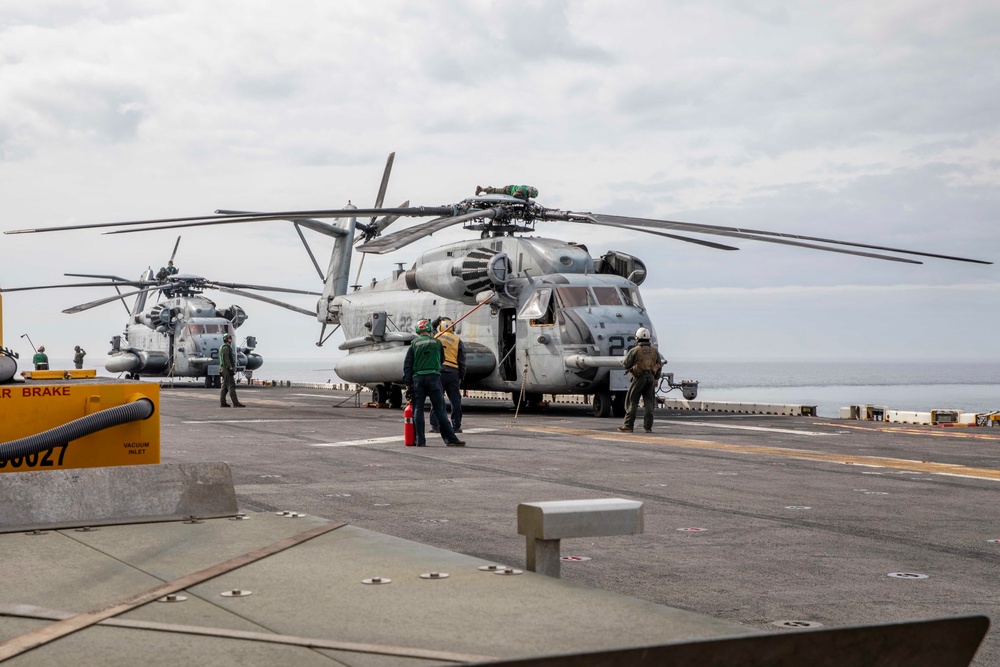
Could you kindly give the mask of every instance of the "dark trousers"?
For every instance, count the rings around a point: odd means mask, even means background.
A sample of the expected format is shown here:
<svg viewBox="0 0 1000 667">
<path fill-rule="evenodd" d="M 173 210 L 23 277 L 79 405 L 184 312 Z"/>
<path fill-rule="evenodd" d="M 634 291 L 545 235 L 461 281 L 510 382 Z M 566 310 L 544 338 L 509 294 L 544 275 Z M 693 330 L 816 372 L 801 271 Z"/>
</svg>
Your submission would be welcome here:
<svg viewBox="0 0 1000 667">
<path fill-rule="evenodd" d="M 424 406 L 425 398 L 430 398 L 432 409 L 438 418 L 442 438 L 446 443 L 458 440 L 446 413 L 440 376 L 436 374 L 413 375 L 413 400 L 414 412 L 413 417 L 415 433 L 415 445 L 426 445 L 424 415 Z"/>
<path fill-rule="evenodd" d="M 222 382 L 221 383 L 220 404 L 226 404 L 227 392 L 232 403 L 235 404 L 239 403 L 236 392 L 235 372 L 230 369 L 222 369 L 220 372 Z"/>
<path fill-rule="evenodd" d="M 451 406 L 451 422 L 454 430 L 461 429 L 462 418 L 460 380 L 458 369 L 447 366 L 443 366 L 440 375 L 442 388 Z M 435 413 L 432 411 L 429 418 L 430 425 L 432 429 L 439 430 L 439 422 Z"/>
<path fill-rule="evenodd" d="M 634 377 L 626 396 L 627 410 L 623 426 L 632 430 L 637 414 L 639 399 L 642 398 L 644 405 L 644 415 L 643 424 L 645 429 L 652 429 L 654 408 L 656 404 L 656 398 L 655 394 L 657 382 L 652 373 L 643 373 L 638 377 Z"/>
</svg>

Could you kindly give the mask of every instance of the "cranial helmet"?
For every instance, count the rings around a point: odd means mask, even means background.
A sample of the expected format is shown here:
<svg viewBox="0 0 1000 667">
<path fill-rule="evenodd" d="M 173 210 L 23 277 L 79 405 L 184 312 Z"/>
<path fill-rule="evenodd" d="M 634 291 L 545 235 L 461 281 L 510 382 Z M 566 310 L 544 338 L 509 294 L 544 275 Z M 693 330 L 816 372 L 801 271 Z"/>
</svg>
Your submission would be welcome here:
<svg viewBox="0 0 1000 667">
<path fill-rule="evenodd" d="M 415 331 L 419 334 L 428 334 L 432 332 L 431 323 L 426 319 L 420 319 L 416 325 Z"/>
<path fill-rule="evenodd" d="M 223 341 L 226 342 L 232 341 L 233 337 L 231 334 L 227 333 L 223 336 Z"/>
<path fill-rule="evenodd" d="M 38 351 L 40 352 L 44 352 L 45 348 L 44 345 L 42 345 L 38 347 Z"/>
<path fill-rule="evenodd" d="M 637 340 L 641 342 L 644 341 L 648 342 L 651 337 L 650 331 L 644 327 L 640 327 L 636 332 L 635 336 Z"/>
<path fill-rule="evenodd" d="M 452 326 L 452 320 L 446 317 L 442 317 L 439 321 L 438 326 L 438 331 L 443 332 L 447 329 Z"/>
</svg>

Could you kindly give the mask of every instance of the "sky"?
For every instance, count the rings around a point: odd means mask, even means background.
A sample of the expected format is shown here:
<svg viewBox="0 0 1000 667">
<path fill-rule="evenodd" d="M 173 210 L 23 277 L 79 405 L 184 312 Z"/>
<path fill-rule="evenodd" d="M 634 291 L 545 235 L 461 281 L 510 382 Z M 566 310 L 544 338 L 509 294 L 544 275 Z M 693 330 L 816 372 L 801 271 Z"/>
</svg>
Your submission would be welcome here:
<svg viewBox="0 0 1000 667">
<path fill-rule="evenodd" d="M 0 230 L 206 214 L 220 208 L 263 211 L 373 205 L 387 154 L 397 152 L 385 204 L 443 205 L 471 196 L 476 185 L 532 184 L 545 207 L 755 228 L 1000 261 L 1000 67 L 1000 4 L 986 0 L 861 2 L 520 0 L 218 1 L 0 1 Z M 611 249 L 641 256 L 650 270 L 642 292 L 667 359 L 997 359 L 999 267 L 932 260 L 916 266 L 735 239 L 738 252 L 724 252 L 631 231 L 547 222 L 537 234 L 585 243 L 596 257 Z M 66 272 L 113 274 L 132 278 L 166 263 L 179 232 L 114 235 L 90 231 L 0 236 L 0 287 L 67 283 Z M 320 291 L 318 276 L 289 222 L 183 230 L 176 261 L 181 271 L 213 279 Z M 30 357 L 26 334 L 55 358 L 68 358 L 79 343 L 96 363 L 126 322 L 120 302 L 68 316 L 61 309 L 112 294 L 105 287 L 3 294 L 3 344 Z M 255 335 L 263 357 L 335 360 L 340 333 L 319 349 L 317 320 L 229 294 L 208 293 L 222 307 L 238 302 L 251 316 L 238 333 Z M 409 267 L 421 251 L 465 238 L 456 227 L 364 263 L 360 282 L 387 276 L 397 262 Z M 311 233 L 309 243 L 325 265 L 329 240 Z M 314 296 L 286 299 L 311 310 Z"/>
</svg>

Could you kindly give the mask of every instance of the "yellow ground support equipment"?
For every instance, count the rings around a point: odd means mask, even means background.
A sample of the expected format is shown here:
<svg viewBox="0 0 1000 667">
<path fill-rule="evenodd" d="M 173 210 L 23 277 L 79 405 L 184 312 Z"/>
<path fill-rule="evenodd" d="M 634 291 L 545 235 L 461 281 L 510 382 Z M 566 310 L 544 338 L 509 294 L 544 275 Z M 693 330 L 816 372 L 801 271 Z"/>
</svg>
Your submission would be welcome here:
<svg viewBox="0 0 1000 667">
<path fill-rule="evenodd" d="M 40 380 L 0 384 L 0 473 L 145 464 L 158 464 L 160 460 L 159 388 L 157 384 L 126 381 L 109 378 L 72 380 Z M 75 424 L 85 417 L 140 401 L 146 403 L 142 410 L 149 414 L 148 403 L 152 404 L 151 414 L 147 417 L 107 427 L 76 439 L 59 441 L 58 435 L 67 429 L 55 433 L 53 444 L 45 450 L 21 456 L 2 457 L 5 445 Z"/>
</svg>

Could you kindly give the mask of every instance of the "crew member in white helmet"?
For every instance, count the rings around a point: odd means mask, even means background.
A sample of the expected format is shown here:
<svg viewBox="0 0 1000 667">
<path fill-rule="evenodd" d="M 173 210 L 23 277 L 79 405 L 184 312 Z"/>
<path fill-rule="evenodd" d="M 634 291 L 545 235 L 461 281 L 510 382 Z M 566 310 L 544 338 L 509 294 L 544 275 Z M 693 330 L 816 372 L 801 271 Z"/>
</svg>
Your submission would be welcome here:
<svg viewBox="0 0 1000 667">
<path fill-rule="evenodd" d="M 644 415 L 643 426 L 646 433 L 652 432 L 654 409 L 656 402 L 656 390 L 661 369 L 660 355 L 656 347 L 651 344 L 651 333 L 646 327 L 640 327 L 635 334 L 638 344 L 627 352 L 623 361 L 624 368 L 631 371 L 633 377 L 626 398 L 627 409 L 623 425 L 617 429 L 623 432 L 632 432 L 637 413 L 640 396 L 644 403 Z"/>
</svg>

